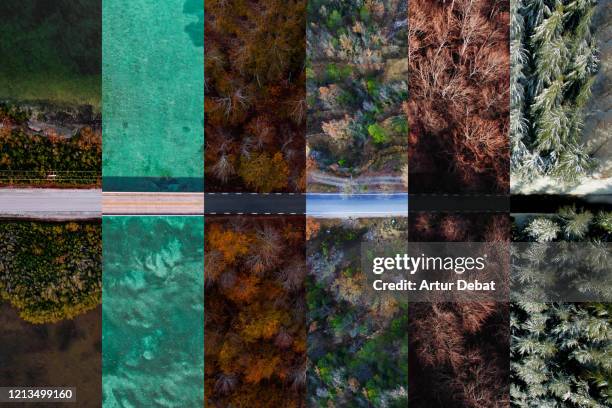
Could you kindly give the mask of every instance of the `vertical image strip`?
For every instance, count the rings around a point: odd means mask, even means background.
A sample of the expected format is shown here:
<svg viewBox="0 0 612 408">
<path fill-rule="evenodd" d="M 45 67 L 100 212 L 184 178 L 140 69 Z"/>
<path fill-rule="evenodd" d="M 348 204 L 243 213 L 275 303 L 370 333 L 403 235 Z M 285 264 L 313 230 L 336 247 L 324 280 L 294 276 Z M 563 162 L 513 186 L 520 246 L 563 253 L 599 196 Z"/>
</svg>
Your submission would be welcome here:
<svg viewBox="0 0 612 408">
<path fill-rule="evenodd" d="M 205 51 L 205 124 L 206 138 L 205 161 L 205 178 L 206 192 L 248 192 L 255 193 L 288 192 L 298 193 L 305 191 L 305 154 L 304 143 L 306 114 L 305 91 L 305 22 L 306 0 L 295 0 L 266 2 L 241 0 L 229 3 L 223 0 L 206 0 L 205 27 L 206 44 Z"/>
<path fill-rule="evenodd" d="M 308 372 L 307 407 L 405 407 L 408 403 L 408 304 L 397 297 L 371 290 L 371 281 L 362 267 L 362 257 L 367 256 L 362 250 L 362 243 L 382 247 L 389 242 L 405 247 L 407 239 L 407 217 L 351 218 L 313 217 L 308 215 L 306 228 L 308 273 L 306 283 L 308 341 Z"/>
<path fill-rule="evenodd" d="M 8 387 L 14 390 L 24 387 L 61 388 L 58 393 L 69 393 L 84 407 L 99 407 L 101 402 L 101 223 L 99 219 L 99 190 L 101 179 L 101 0 L 68 1 L 8 0 L 0 3 L 0 250 L 0 386 L 3 390 L 0 400 L 8 403 Z M 39 405 L 23 398 L 21 406 Z"/>
<path fill-rule="evenodd" d="M 204 366 L 203 344 L 204 298 L 203 217 L 161 216 L 135 216 L 123 217 L 105 216 L 103 220 L 104 247 L 102 350 L 103 375 L 102 379 L 103 407 L 134 406 L 164 406 L 201 407 L 204 403 Z"/>
<path fill-rule="evenodd" d="M 510 3 L 505 0 L 466 0 L 451 2 L 410 0 L 409 5 L 409 90 L 408 113 L 410 127 L 409 150 L 409 191 L 412 201 L 409 218 L 409 242 L 481 242 L 509 244 L 511 231 L 509 216 L 510 139 L 508 135 L 510 119 L 510 56 L 509 43 Z M 506 301 L 474 301 L 468 302 L 445 302 L 411 303 L 409 309 L 409 405 L 416 407 L 508 407 L 510 403 L 509 375 L 509 307 Z"/>
<path fill-rule="evenodd" d="M 459 300 L 455 302 L 436 301 L 435 296 L 428 302 L 409 303 L 408 326 L 409 352 L 409 406 L 418 408 L 452 407 L 461 408 L 494 407 L 510 407 L 509 379 L 510 375 L 509 356 L 510 338 L 509 309 L 507 301 Z M 409 242 L 455 242 L 459 243 L 482 242 L 491 243 L 491 247 L 502 248 L 509 244 L 511 223 L 508 215 L 503 213 L 493 213 L 427 212 L 410 212 L 409 221 Z"/>
<path fill-rule="evenodd" d="M 435 193 L 448 194 L 482 193 L 487 194 L 508 194 L 510 161 L 508 132 L 509 128 L 509 1 L 471 0 L 449 2 L 420 0 L 410 0 L 409 5 L 409 94 L 408 113 L 410 125 L 409 168 L 411 194 Z"/>
<path fill-rule="evenodd" d="M 516 194 L 610 194 L 612 190 L 612 164 L 611 160 L 612 132 L 611 102 L 609 96 L 612 57 L 610 42 L 610 23 L 612 3 L 608 0 L 594 1 L 548 1 L 534 2 L 512 0 L 512 55 L 511 86 L 512 116 L 511 129 L 512 151 L 512 192 Z"/>
<path fill-rule="evenodd" d="M 355 2 L 315 0 L 308 2 L 306 79 L 307 123 L 306 151 L 307 155 L 307 274 L 306 285 L 308 339 L 307 406 L 403 407 L 407 404 L 408 384 L 407 303 L 372 291 L 362 264 L 361 244 L 382 245 L 385 240 L 407 241 L 408 139 L 407 101 L 408 97 L 408 63 L 407 0 L 370 0 Z"/>
<path fill-rule="evenodd" d="M 206 217 L 205 262 L 205 399 L 207 407 L 274 407 L 300 408 L 305 406 L 306 368 L 306 319 L 305 278 L 306 274 L 305 245 L 305 216 L 254 216 L 235 215 L 223 216 L 211 215 Z"/>
<path fill-rule="evenodd" d="M 102 259 L 101 224 L 99 220 L 53 222 L 41 220 L 32 221 L 1 219 L 0 227 L 0 387 L 43 387 L 69 387 L 80 406 L 93 408 L 101 405 L 101 331 Z"/>
<path fill-rule="evenodd" d="M 337 193 L 406 192 L 408 180 L 407 152 L 408 124 L 406 112 L 408 91 L 407 76 L 408 69 L 407 0 L 371 0 L 356 2 L 344 2 L 332 0 L 313 0 L 308 3 L 306 84 L 308 113 L 307 126 L 307 147 L 308 191 L 315 193 Z"/>
<path fill-rule="evenodd" d="M 104 174 L 103 185 L 104 191 L 131 192 L 203 192 L 203 151 L 204 143 L 203 114 L 204 65 L 203 38 L 204 12 L 202 1 L 172 0 L 154 4 L 144 0 L 126 2 L 110 0 L 103 3 L 103 97 L 104 121 L 103 168 Z"/>
</svg>

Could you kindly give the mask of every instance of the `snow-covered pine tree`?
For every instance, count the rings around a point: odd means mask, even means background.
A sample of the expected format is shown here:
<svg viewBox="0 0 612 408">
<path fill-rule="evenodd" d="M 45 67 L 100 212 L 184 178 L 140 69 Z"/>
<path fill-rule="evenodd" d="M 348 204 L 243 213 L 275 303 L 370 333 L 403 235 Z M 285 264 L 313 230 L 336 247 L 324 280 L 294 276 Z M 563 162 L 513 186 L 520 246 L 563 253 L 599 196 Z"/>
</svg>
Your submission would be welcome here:
<svg viewBox="0 0 612 408">
<path fill-rule="evenodd" d="M 612 305 L 608 303 L 545 303 L 525 302 L 513 304 L 510 321 L 512 337 L 511 358 L 512 382 L 510 392 L 513 407 L 581 407 L 600 408 L 612 406 Z"/>
<path fill-rule="evenodd" d="M 513 241 L 535 241 L 528 250 L 518 255 L 531 262 L 521 263 L 522 267 L 513 269 L 513 278 L 526 283 L 519 301 L 511 302 L 511 402 L 513 407 L 551 407 L 600 408 L 612 406 L 612 303 L 547 303 L 534 301 L 547 298 L 543 288 L 550 284 L 551 270 L 567 263 L 574 266 L 578 261 L 585 263 L 587 271 L 605 270 L 609 262 L 598 259 L 597 248 L 610 241 L 612 229 L 612 212 L 601 212 L 595 216 L 590 211 L 578 210 L 574 207 L 564 207 L 556 214 L 532 217 L 516 226 Z M 550 241 L 585 241 L 592 243 L 594 250 L 586 255 L 564 250 L 551 255 Z M 564 270 L 578 290 L 609 286 L 609 279 L 584 288 L 590 280 L 579 279 L 580 270 Z M 571 244 L 562 242 L 558 245 Z"/>
<path fill-rule="evenodd" d="M 590 91 L 598 65 L 597 51 L 593 40 L 591 22 L 597 0 L 538 0 L 534 1 L 512 0 L 512 21 L 511 25 L 512 43 L 511 95 L 512 99 L 512 125 L 511 130 L 513 175 L 519 179 L 527 179 L 542 175 L 550 175 L 560 180 L 572 182 L 593 168 L 594 164 L 582 143 L 583 109 L 590 95 Z"/>
<path fill-rule="evenodd" d="M 556 214 L 550 214 L 535 216 L 531 216 L 521 222 L 515 229 L 513 240 L 521 242 L 581 241 L 585 240 L 590 241 L 609 241 L 612 230 L 612 212 L 602 211 L 594 215 L 591 211 L 583 209 L 578 209 L 574 206 L 567 206 L 559 209 Z"/>
<path fill-rule="evenodd" d="M 560 303 L 554 304 L 526 302 L 511 304 L 511 398 L 513 407 L 576 407 L 603 408 L 612 406 L 612 305 L 599 303 Z"/>
<path fill-rule="evenodd" d="M 527 79 L 525 75 L 526 66 L 529 60 L 527 51 L 523 45 L 525 30 L 525 18 L 521 11 L 525 8 L 523 0 L 511 0 L 510 43 L 511 72 L 510 79 L 510 100 L 511 106 L 510 115 L 511 159 L 511 167 L 512 173 L 520 178 L 526 178 L 530 175 L 540 173 L 543 163 L 539 156 L 531 151 L 527 145 L 529 141 L 529 125 L 524 114 L 525 104 L 525 90 Z"/>
</svg>

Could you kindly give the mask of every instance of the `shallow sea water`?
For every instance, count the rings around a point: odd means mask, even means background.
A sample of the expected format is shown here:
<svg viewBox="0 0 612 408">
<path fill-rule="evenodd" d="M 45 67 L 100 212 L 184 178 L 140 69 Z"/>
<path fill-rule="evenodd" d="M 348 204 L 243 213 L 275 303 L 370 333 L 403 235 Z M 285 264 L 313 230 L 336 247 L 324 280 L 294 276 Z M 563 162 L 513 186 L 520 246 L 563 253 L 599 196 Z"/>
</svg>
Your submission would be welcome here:
<svg viewBox="0 0 612 408">
<path fill-rule="evenodd" d="M 204 380 L 204 323 L 204 281 L 203 274 L 204 220 L 200 217 L 151 217 L 136 216 L 132 217 L 103 217 L 104 246 L 103 251 L 102 375 L 103 407 L 202 407 L 204 400 L 203 384 Z"/>
<path fill-rule="evenodd" d="M 203 3 L 195 3 L 191 0 L 168 0 L 153 2 L 149 0 L 105 0 L 103 4 L 103 170 L 105 177 L 149 177 L 186 179 L 203 177 L 204 113 L 204 62 L 203 41 L 196 41 L 196 37 L 203 34 Z"/>
</svg>

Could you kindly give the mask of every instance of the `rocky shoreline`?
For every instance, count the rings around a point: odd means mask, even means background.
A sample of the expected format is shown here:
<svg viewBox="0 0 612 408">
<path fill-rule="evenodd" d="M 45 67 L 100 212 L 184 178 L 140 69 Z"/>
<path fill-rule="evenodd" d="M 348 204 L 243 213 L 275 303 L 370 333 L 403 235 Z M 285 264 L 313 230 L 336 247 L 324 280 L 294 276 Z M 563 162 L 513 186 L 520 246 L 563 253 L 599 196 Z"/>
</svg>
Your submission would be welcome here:
<svg viewBox="0 0 612 408">
<path fill-rule="evenodd" d="M 102 129 L 101 112 L 96 112 L 91 105 L 69 106 L 58 105 L 46 102 L 21 102 L 6 100 L 0 100 L 0 113 L 7 112 L 3 115 L 0 114 L 0 129 L 9 127 L 10 129 L 19 128 L 27 133 L 48 136 L 53 135 L 66 138 L 70 138 L 78 134 L 81 129 L 88 127 L 94 131 Z M 9 121 L 2 117 L 8 115 Z"/>
</svg>

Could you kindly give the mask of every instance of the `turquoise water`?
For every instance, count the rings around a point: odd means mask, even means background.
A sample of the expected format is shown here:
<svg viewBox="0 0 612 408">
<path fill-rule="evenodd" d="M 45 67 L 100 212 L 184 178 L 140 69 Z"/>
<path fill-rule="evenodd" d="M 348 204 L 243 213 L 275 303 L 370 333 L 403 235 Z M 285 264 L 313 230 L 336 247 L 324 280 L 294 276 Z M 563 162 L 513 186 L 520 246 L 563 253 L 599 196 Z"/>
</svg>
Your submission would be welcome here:
<svg viewBox="0 0 612 408">
<path fill-rule="evenodd" d="M 174 178 L 178 179 L 203 178 L 204 102 L 203 2 L 176 0 L 153 1 L 149 0 L 104 0 L 103 5 L 103 83 L 102 87 L 103 105 L 103 171 L 105 177 L 158 178 Z"/>
<path fill-rule="evenodd" d="M 102 315 L 103 407 L 202 407 L 204 399 L 204 330 L 204 287 L 203 272 L 204 222 L 202 217 L 103 217 L 103 311 Z"/>
</svg>

